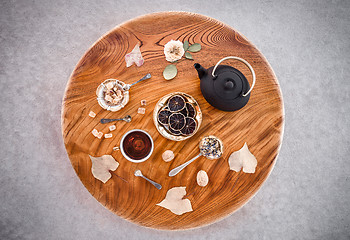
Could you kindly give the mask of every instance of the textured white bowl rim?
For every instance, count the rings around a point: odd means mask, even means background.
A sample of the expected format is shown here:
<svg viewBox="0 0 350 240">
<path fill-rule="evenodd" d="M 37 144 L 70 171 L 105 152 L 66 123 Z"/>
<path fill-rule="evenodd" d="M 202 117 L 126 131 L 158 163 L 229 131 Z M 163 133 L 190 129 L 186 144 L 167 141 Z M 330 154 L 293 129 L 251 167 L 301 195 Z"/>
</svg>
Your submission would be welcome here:
<svg viewBox="0 0 350 240">
<path fill-rule="evenodd" d="M 139 129 L 134 129 L 125 133 L 122 137 L 120 143 L 120 149 L 123 156 L 128 160 L 135 163 L 140 163 L 146 161 L 152 154 L 154 149 L 154 145 L 152 137 L 151 138 L 150 134 L 143 130 Z M 150 138 L 151 142 L 151 149 L 149 153 L 145 158 L 138 160 L 131 159 L 131 158 L 127 156 L 123 149 L 123 142 L 126 136 L 131 133 L 136 131 L 139 131 L 144 133 Z"/>
</svg>

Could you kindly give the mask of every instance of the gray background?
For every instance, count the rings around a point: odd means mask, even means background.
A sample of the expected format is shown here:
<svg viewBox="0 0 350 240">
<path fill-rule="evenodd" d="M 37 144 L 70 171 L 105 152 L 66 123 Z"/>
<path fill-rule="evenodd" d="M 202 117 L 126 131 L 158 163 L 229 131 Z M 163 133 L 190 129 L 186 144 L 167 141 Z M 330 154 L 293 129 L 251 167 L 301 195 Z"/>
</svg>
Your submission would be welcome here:
<svg viewBox="0 0 350 240">
<path fill-rule="evenodd" d="M 1 34 L 0 42 L 1 106 L 0 213 L 0 239 L 350 239 L 350 184 L 349 173 L 350 119 L 349 72 L 350 1 L 202 1 L 74 1 L 8 1 L 2 0 L 0 4 Z M 60 117 L 61 101 L 67 81 L 74 67 L 87 49 L 102 35 L 122 22 L 147 13 L 169 10 L 191 11 L 215 18 L 235 28 L 255 44 L 267 58 L 278 77 L 284 97 L 286 118 L 283 145 L 275 168 L 263 187 L 251 201 L 237 212 L 222 221 L 200 229 L 176 232 L 158 231 L 137 226 L 124 220 L 105 209 L 86 190 L 76 175 L 65 152 L 61 135 Z"/>
</svg>

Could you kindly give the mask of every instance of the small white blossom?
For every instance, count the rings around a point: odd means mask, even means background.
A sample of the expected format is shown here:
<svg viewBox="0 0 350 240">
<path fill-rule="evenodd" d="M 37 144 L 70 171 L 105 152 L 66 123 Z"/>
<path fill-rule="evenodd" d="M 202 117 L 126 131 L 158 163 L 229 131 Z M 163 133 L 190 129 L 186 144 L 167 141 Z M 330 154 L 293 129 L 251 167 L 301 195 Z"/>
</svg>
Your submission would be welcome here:
<svg viewBox="0 0 350 240">
<path fill-rule="evenodd" d="M 183 47 L 183 43 L 181 41 L 177 40 L 178 41 L 172 40 L 171 39 L 164 47 L 164 53 L 166 57 L 166 60 L 170 62 L 174 62 L 181 59 L 185 52 Z"/>
</svg>

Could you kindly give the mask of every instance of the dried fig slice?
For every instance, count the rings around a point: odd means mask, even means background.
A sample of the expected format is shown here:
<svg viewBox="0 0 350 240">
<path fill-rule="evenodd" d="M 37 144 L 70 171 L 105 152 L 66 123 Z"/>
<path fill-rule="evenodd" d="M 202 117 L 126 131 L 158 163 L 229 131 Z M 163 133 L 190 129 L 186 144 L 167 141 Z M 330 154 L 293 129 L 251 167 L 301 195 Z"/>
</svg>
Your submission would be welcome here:
<svg viewBox="0 0 350 240">
<path fill-rule="evenodd" d="M 186 117 L 185 120 L 185 126 L 181 129 L 181 133 L 184 135 L 188 136 L 192 134 L 193 134 L 197 127 L 197 125 L 196 121 L 192 118 Z"/>
<path fill-rule="evenodd" d="M 168 129 L 171 134 L 177 136 L 181 135 L 181 131 L 174 130 L 170 128 Z"/>
<path fill-rule="evenodd" d="M 179 131 L 185 126 L 185 116 L 183 114 L 179 113 L 174 113 L 169 116 L 169 125 L 170 129 L 174 130 Z"/>
<path fill-rule="evenodd" d="M 185 105 L 185 100 L 182 96 L 178 95 L 173 95 L 168 101 L 168 106 L 170 111 L 172 112 L 176 112 L 180 111 L 185 108 L 186 104 Z"/>
<path fill-rule="evenodd" d="M 161 110 L 158 114 L 158 122 L 162 124 L 167 125 L 168 123 L 169 117 L 172 113 L 170 111 L 166 110 Z"/>
<path fill-rule="evenodd" d="M 184 108 L 179 112 L 182 113 L 186 118 L 188 115 L 188 111 L 186 107 Z"/>
<path fill-rule="evenodd" d="M 172 135 L 177 136 L 181 135 L 181 132 L 176 130 L 174 130 L 170 128 L 169 127 L 168 125 L 164 125 L 164 127 L 168 133 Z"/>
<path fill-rule="evenodd" d="M 187 102 L 186 105 L 186 107 L 188 114 L 187 116 L 191 118 L 194 118 L 196 114 L 196 111 L 192 104 Z"/>
</svg>

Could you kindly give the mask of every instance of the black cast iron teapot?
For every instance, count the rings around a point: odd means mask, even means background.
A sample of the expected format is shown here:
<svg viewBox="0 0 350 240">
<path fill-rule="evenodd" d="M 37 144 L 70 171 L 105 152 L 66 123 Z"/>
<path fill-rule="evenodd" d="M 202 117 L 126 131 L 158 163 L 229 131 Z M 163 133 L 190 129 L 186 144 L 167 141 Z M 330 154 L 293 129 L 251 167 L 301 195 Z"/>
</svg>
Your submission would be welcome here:
<svg viewBox="0 0 350 240">
<path fill-rule="evenodd" d="M 230 56 L 222 59 L 213 67 L 206 69 L 199 64 L 200 63 L 195 63 L 194 66 L 198 73 L 200 80 L 200 85 L 201 91 L 206 101 L 214 107 L 224 111 L 235 111 L 240 109 L 246 105 L 250 97 L 250 94 L 255 84 L 256 77 L 253 69 L 249 63 L 245 60 L 238 57 Z M 252 86 L 250 86 L 245 76 L 238 70 L 230 66 L 224 65 L 218 65 L 222 62 L 228 59 L 234 59 L 243 62 L 250 70 L 252 74 L 253 80 Z"/>
</svg>

